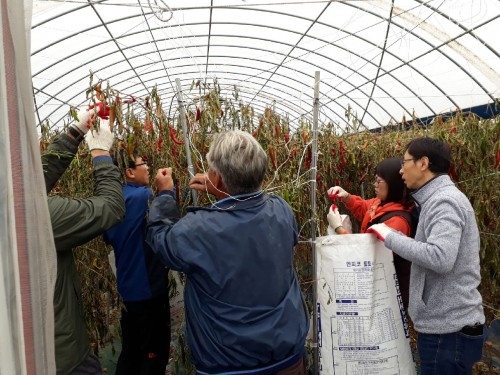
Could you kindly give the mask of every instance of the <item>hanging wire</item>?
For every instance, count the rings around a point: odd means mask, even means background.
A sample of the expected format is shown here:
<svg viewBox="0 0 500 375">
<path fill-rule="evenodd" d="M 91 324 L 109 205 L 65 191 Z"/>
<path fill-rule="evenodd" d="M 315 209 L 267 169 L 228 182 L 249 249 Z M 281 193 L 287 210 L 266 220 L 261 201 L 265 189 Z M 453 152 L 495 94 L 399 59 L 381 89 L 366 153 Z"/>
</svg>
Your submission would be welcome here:
<svg viewBox="0 0 500 375">
<path fill-rule="evenodd" d="M 159 21 L 164 22 L 168 22 L 173 16 L 173 12 L 171 8 L 162 0 L 148 0 L 148 5 L 152 12 Z M 154 3 L 154 6 L 151 4 Z M 161 5 L 158 4 L 161 3 Z"/>
</svg>

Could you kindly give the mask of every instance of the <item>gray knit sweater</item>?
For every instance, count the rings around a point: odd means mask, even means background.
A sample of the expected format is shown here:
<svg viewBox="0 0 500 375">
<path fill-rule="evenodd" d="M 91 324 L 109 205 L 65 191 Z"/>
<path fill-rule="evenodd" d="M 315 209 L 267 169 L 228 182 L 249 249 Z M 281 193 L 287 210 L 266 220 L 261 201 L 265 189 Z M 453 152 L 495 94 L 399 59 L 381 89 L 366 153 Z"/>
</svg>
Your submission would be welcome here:
<svg viewBox="0 0 500 375">
<path fill-rule="evenodd" d="M 481 296 L 477 289 L 481 279 L 479 256 L 480 242 L 478 229 L 473 209 L 467 197 L 455 187 L 448 175 L 440 175 L 430 181 L 413 193 L 413 197 L 421 209 L 415 240 L 396 232 L 388 234 L 385 241 L 385 246 L 406 259 L 412 262 L 410 288 L 409 314 L 417 331 L 422 333 L 441 334 L 456 332 L 466 325 L 485 322 Z"/>
</svg>

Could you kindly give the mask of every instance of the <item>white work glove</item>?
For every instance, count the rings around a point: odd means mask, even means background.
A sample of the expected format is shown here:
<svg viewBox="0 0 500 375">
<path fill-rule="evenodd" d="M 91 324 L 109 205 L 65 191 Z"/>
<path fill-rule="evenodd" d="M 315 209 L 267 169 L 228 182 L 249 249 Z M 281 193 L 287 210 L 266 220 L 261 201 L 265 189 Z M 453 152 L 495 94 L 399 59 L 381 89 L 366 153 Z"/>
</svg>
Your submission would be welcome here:
<svg viewBox="0 0 500 375">
<path fill-rule="evenodd" d="M 90 129 L 90 125 L 93 120 L 94 122 L 95 114 L 94 110 L 88 109 L 82 109 L 77 112 L 77 116 L 78 120 L 72 125 L 76 128 L 83 134 L 85 135 L 88 131 Z M 96 108 L 96 111 L 99 111 L 99 108 Z"/>
<path fill-rule="evenodd" d="M 347 199 L 350 195 L 350 194 L 341 187 L 339 186 L 333 186 L 335 187 L 330 187 L 328 190 L 328 194 L 331 198 L 335 198 L 339 197 L 343 200 Z"/>
<path fill-rule="evenodd" d="M 86 134 L 90 128 L 90 124 L 95 120 L 96 115 L 103 119 L 109 119 L 109 106 L 105 106 L 103 103 L 99 102 L 95 105 L 91 105 L 86 109 L 78 110 L 77 115 L 78 120 L 72 125 L 79 130 L 82 134 Z"/>
<path fill-rule="evenodd" d="M 109 124 L 109 120 L 101 120 L 100 125 L 99 131 L 95 130 L 91 132 L 86 134 L 85 139 L 90 151 L 94 150 L 98 150 L 109 151 L 109 150 L 113 143 L 114 137 L 113 133 L 110 131 Z"/>
<path fill-rule="evenodd" d="M 327 215 L 327 219 L 330 226 L 333 230 L 334 230 L 343 225 L 341 216 L 337 208 L 336 208 L 332 210 L 332 207 L 330 207 L 329 212 Z"/>
<path fill-rule="evenodd" d="M 366 230 L 366 233 L 373 233 L 376 235 L 378 239 L 384 242 L 388 234 L 395 231 L 385 224 L 381 223 L 377 224 L 375 224 L 370 227 Z"/>
</svg>

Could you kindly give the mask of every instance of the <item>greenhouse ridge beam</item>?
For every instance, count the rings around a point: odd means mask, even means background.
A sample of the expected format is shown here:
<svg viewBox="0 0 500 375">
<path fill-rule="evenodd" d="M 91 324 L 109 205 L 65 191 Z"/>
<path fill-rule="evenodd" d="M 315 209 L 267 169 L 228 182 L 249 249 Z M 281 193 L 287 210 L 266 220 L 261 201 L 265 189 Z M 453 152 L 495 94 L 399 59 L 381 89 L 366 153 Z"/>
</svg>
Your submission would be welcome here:
<svg viewBox="0 0 500 375">
<path fill-rule="evenodd" d="M 410 63 L 419 59 L 428 54 L 433 50 L 438 50 L 442 47 L 447 45 L 450 42 L 468 33 L 464 32 L 453 38 L 434 47 L 431 51 L 427 51 L 400 65 L 395 67 L 388 71 L 384 72 L 381 76 L 383 76 L 397 70 L 404 66 L 410 66 Z M 492 94 L 487 91 L 475 78 L 469 75 L 472 80 L 481 88 L 482 88 L 487 95 L 494 101 L 495 99 Z M 364 83 L 353 89 L 341 95 L 341 97 L 345 96 L 354 90 L 359 88 L 371 82 L 371 81 Z M 496 16 L 489 20 L 485 21 L 482 25 L 488 24 L 489 23 L 500 17 L 500 16 Z M 454 101 L 446 95 L 447 98 L 458 107 Z M 465 72 L 464 68 L 460 66 L 457 66 L 461 69 Z M 331 100 L 330 102 L 334 100 L 341 98 L 339 97 Z M 451 62 L 455 60 L 450 59 Z"/>
<path fill-rule="evenodd" d="M 468 35 L 469 34 L 476 39 L 490 51 L 498 57 L 500 57 L 500 51 L 495 50 L 495 49 L 488 44 L 485 40 L 481 38 L 475 33 L 474 34 L 474 29 L 470 29 L 470 30 L 460 23 L 455 20 L 450 18 L 445 14 L 441 12 L 438 8 L 433 7 L 430 5 L 428 0 L 424 1 L 420 0 L 413 0 L 421 4 L 434 12 L 447 19 L 459 27 L 464 31 L 468 31 Z"/>
</svg>

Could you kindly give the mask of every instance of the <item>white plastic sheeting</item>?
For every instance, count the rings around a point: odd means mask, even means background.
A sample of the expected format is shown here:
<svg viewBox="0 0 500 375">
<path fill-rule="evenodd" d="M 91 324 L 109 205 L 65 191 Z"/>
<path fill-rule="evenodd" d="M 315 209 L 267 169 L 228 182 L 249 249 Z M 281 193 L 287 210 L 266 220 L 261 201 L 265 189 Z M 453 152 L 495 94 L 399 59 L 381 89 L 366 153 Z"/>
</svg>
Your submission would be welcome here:
<svg viewBox="0 0 500 375">
<path fill-rule="evenodd" d="M 0 159 L 2 163 L 2 175 L 0 182 L 0 375 L 55 374 L 53 315 L 53 290 L 56 274 L 55 248 L 53 242 L 38 143 L 33 109 L 29 46 L 31 17 L 31 0 L 0 0 Z"/>
<path fill-rule="evenodd" d="M 96 79 L 106 81 L 122 93 L 144 98 L 155 84 L 163 101 L 163 108 L 169 108 L 175 95 L 175 79 L 180 78 L 185 93 L 194 79 L 211 82 L 217 77 L 224 97 L 231 99 L 234 85 L 239 87 L 239 99 L 254 106 L 259 114 L 265 105 L 274 105 L 277 112 L 290 118 L 292 127 L 297 126 L 302 115 L 312 118 L 314 71 L 321 71 L 320 113 L 319 120 L 326 123 L 330 121 L 347 128 L 346 111 L 370 129 L 413 116 L 423 117 L 464 108 L 491 103 L 500 96 L 500 0 L 349 0 L 345 1 L 295 0 L 34 0 L 32 59 L 33 82 L 38 120 L 60 127 L 70 105 L 80 105 L 89 86 L 89 71 L 93 70 Z M 194 100 L 200 93 L 195 89 L 190 96 Z"/>
</svg>

